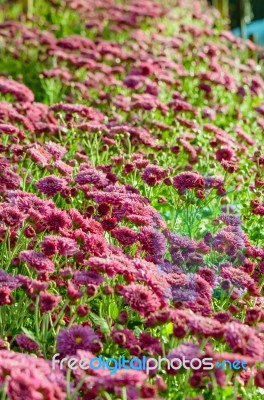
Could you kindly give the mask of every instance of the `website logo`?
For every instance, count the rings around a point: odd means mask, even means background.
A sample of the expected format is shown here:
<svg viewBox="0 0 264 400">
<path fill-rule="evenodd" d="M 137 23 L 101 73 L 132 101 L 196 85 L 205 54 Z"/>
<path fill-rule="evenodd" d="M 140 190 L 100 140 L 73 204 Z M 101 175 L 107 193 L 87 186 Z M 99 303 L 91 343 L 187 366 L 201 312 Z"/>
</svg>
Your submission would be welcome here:
<svg viewBox="0 0 264 400">
<path fill-rule="evenodd" d="M 110 371 L 111 376 L 119 370 L 123 369 L 130 370 L 141 370 L 145 371 L 147 375 L 154 370 L 160 370 L 165 368 L 167 370 L 178 370 L 183 369 L 190 370 L 212 370 L 216 368 L 236 370 L 242 369 L 247 370 L 247 362 L 240 360 L 228 361 L 230 360 L 224 360 L 220 362 L 214 362 L 213 358 L 207 358 L 199 359 L 201 358 L 186 359 L 186 357 L 169 359 L 165 358 L 159 356 L 157 359 L 144 356 L 142 358 L 134 357 L 130 359 L 127 359 L 123 356 L 119 358 L 112 358 L 114 357 L 106 358 L 102 357 L 86 358 L 70 357 L 60 358 L 60 354 L 56 353 L 52 358 L 52 368 L 55 369 L 57 364 L 60 369 L 67 368 L 73 370 L 75 370 L 79 368 L 83 370 L 89 370 L 87 369 L 97 370 L 101 369 Z"/>
</svg>

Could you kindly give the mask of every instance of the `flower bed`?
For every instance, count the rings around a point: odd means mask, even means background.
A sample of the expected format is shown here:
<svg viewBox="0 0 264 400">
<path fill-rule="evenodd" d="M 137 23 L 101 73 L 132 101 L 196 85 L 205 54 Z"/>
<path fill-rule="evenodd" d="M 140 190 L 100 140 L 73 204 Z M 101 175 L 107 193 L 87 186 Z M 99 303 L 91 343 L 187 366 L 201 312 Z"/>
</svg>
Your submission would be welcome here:
<svg viewBox="0 0 264 400">
<path fill-rule="evenodd" d="M 33 17 L 25 18 L 19 4 L 1 5 L 0 44 L 2 51 L 0 66 L 0 237 L 1 255 L 0 278 L 0 392 L 3 400 L 138 399 L 199 400 L 262 399 L 264 385 L 264 330 L 263 289 L 264 275 L 263 220 L 264 208 L 263 185 L 264 84 L 262 70 L 263 50 L 252 43 L 234 37 L 225 27 L 217 12 L 202 1 L 189 0 L 165 1 L 67 0 L 63 2 L 42 0 L 33 5 Z M 146 370 L 120 368 L 113 374 L 110 368 L 80 369 L 82 359 L 100 358 L 105 360 L 122 358 L 144 360 L 163 358 L 203 362 L 210 357 L 215 368 L 151 368 L 149 375 Z M 79 366 L 73 369 L 60 361 L 71 357 Z"/>
</svg>

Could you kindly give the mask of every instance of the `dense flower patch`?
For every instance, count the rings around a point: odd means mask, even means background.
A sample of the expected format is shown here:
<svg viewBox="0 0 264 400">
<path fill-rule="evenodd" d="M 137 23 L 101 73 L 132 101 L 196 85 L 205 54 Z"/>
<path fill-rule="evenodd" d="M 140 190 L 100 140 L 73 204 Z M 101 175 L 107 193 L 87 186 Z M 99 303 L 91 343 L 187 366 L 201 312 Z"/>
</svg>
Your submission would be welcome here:
<svg viewBox="0 0 264 400">
<path fill-rule="evenodd" d="M 263 51 L 250 42 L 235 38 L 225 27 L 218 14 L 203 1 L 101 0 L 41 0 L 35 4 L 33 16 L 27 19 L 18 5 L 1 6 L 0 43 L 3 55 L 0 61 L 0 235 L 1 256 L 0 277 L 0 390 L 2 399 L 21 400 L 163 399 L 255 399 L 262 399 L 264 386 L 264 320 L 263 175 L 264 155 L 261 151 L 264 130 Z M 58 352 L 61 358 L 74 355 L 77 359 L 99 357 L 179 357 L 220 360 L 246 360 L 248 370 L 153 370 L 149 376 L 143 371 L 121 369 L 113 375 L 107 370 L 52 368 L 51 359 Z"/>
</svg>

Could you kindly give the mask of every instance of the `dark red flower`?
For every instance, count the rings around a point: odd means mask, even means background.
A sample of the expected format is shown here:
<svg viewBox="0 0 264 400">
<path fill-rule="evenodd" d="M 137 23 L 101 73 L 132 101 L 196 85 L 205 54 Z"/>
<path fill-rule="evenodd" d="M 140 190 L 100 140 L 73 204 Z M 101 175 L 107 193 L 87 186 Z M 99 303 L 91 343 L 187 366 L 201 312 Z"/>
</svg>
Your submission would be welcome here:
<svg viewBox="0 0 264 400">
<path fill-rule="evenodd" d="M 255 384 L 257 387 L 264 388 L 264 370 L 263 368 L 258 371 L 257 372 L 254 379 Z"/>
<path fill-rule="evenodd" d="M 222 148 L 216 151 L 215 156 L 216 154 L 216 159 L 221 162 L 222 160 L 226 160 L 229 161 L 234 157 L 235 153 L 232 148 L 228 147 L 224 147 L 226 148 Z"/>
</svg>

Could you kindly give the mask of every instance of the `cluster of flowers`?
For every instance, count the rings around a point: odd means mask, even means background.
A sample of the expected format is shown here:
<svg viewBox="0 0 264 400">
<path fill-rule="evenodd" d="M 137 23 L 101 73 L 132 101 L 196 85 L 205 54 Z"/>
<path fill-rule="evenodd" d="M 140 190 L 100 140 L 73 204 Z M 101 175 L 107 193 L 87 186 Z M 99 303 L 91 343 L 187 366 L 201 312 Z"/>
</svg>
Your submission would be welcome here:
<svg viewBox="0 0 264 400">
<path fill-rule="evenodd" d="M 230 32 L 214 29 L 219 14 L 201 1 L 167 1 L 165 6 L 150 0 L 128 2 L 67 0 L 63 6 L 53 1 L 48 6 L 76 17 L 89 36 L 53 34 L 54 26 L 47 25 L 45 31 L 37 18 L 29 22 L 7 21 L 0 24 L 0 39 L 4 41 L 6 56 L 16 65 L 23 64 L 27 54 L 34 57 L 39 75 L 34 77 L 40 86 L 26 85 L 8 74 L 0 77 L 0 243 L 2 250 L 0 277 L 0 390 L 12 400 L 125 398 L 130 400 L 170 398 L 180 371 L 152 371 L 150 378 L 142 371 L 119 370 L 113 377 L 108 370 L 73 370 L 71 377 L 68 370 L 51 369 L 51 359 L 56 351 L 63 357 L 92 358 L 98 356 L 165 356 L 169 358 L 244 360 L 250 365 L 247 371 L 233 371 L 230 377 L 222 368 L 212 371 L 194 370 L 188 378 L 188 391 L 177 382 L 183 398 L 203 400 L 218 387 L 233 386 L 235 377 L 241 388 L 254 382 L 256 388 L 264 388 L 264 329 L 263 294 L 264 250 L 260 227 L 264 208 L 262 176 L 264 160 L 260 145 L 264 129 L 263 92 L 264 83 L 258 63 L 252 57 L 261 51 L 253 43 L 235 38 Z M 50 100 L 58 88 L 58 101 Z M 172 36 L 167 25 L 174 27 Z"/>
</svg>

